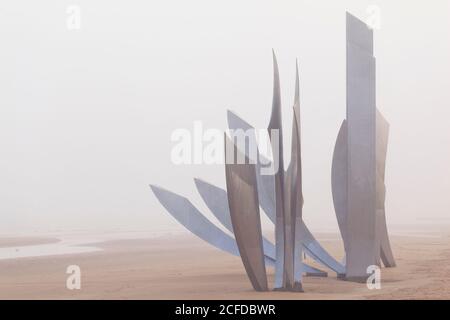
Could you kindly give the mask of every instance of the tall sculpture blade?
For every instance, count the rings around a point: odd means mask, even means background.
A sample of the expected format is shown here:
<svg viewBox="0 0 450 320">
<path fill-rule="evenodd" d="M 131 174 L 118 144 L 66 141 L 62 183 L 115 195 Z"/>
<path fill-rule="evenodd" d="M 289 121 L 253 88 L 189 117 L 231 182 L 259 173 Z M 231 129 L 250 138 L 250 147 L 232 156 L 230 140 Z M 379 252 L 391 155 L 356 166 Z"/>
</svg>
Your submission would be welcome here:
<svg viewBox="0 0 450 320">
<path fill-rule="evenodd" d="M 347 88 L 348 170 L 348 209 L 347 222 L 348 250 L 346 254 L 347 279 L 357 281 L 364 281 L 368 278 L 367 270 L 369 266 L 377 264 L 377 258 L 379 251 L 376 228 L 376 156 L 375 147 L 376 135 L 375 58 L 373 56 L 373 31 L 368 28 L 366 24 L 347 13 Z"/>
<path fill-rule="evenodd" d="M 246 156 L 246 164 L 226 163 L 226 176 L 228 195 L 228 199 L 233 229 L 240 254 L 242 260 L 248 276 L 253 286 L 256 291 L 264 291 L 268 290 L 268 286 L 264 260 L 264 255 L 262 245 L 262 236 L 255 169 L 255 165 L 249 164 L 249 160 Z M 236 156 L 238 151 L 235 145 L 229 140 L 225 133 L 225 158 L 229 159 L 230 146 L 233 146 L 233 155 Z"/>
<path fill-rule="evenodd" d="M 218 228 L 198 211 L 187 198 L 178 195 L 174 193 L 152 185 L 151 188 L 157 198 L 166 210 L 179 222 L 192 233 L 220 250 L 224 251 L 236 256 L 239 256 L 239 251 L 235 240 Z M 274 266 L 275 260 L 266 257 L 265 262 L 268 266 Z"/>
<path fill-rule="evenodd" d="M 380 242 L 380 254 L 383 264 L 387 267 L 395 267 L 396 265 L 390 243 L 388 234 L 385 210 L 385 198 L 386 194 L 385 177 L 386 160 L 387 155 L 389 132 L 389 124 L 380 112 L 377 109 L 377 128 L 376 126 L 377 134 L 377 153 L 376 157 L 377 161 L 377 224 L 378 237 Z"/>
<path fill-rule="evenodd" d="M 292 170 L 291 173 L 294 180 L 291 186 L 290 203 L 291 201 L 290 207 L 294 232 L 293 235 L 293 246 L 294 276 L 294 280 L 293 289 L 296 291 L 303 291 L 302 286 L 301 259 L 302 261 L 302 238 L 303 238 L 301 226 L 303 222 L 302 218 L 303 206 L 302 169 L 300 131 L 298 125 L 299 121 L 295 107 L 294 108 L 294 130 L 292 141 L 292 159 L 291 166 Z M 297 73 L 297 80 L 298 78 L 298 71 Z"/>
<path fill-rule="evenodd" d="M 337 139 L 333 157 L 332 178 L 333 201 L 346 253 L 346 276 L 348 280 L 362 281 L 368 277 L 367 268 L 372 265 L 380 265 L 380 258 L 386 267 L 396 266 L 389 240 L 385 212 L 385 196 L 386 190 L 384 181 L 389 130 L 389 125 L 376 108 L 375 59 L 373 55 L 373 32 L 361 21 L 347 13 L 347 119 L 342 125 Z"/>
<path fill-rule="evenodd" d="M 302 291 L 301 276 L 301 266 L 300 262 L 302 258 L 302 250 L 300 230 L 302 218 L 303 195 L 302 194 L 302 178 L 300 134 L 299 127 L 300 120 L 299 115 L 300 108 L 299 93 L 299 86 L 298 65 L 296 71 L 296 85 L 293 112 L 292 138 L 291 157 L 291 162 L 285 176 L 284 198 L 285 204 L 285 273 L 286 281 L 285 285 L 288 290 Z"/>
<path fill-rule="evenodd" d="M 281 111 L 281 102 L 280 83 L 278 66 L 276 57 L 273 51 L 274 77 L 274 81 L 273 98 L 271 118 L 268 129 L 268 133 L 271 138 L 274 162 L 274 165 L 277 170 L 274 175 L 275 181 L 275 198 L 276 216 L 275 231 L 276 253 L 275 289 L 279 289 L 285 287 L 286 281 L 284 271 L 284 254 L 286 242 L 285 235 L 284 191 L 284 171 L 283 148 L 282 120 Z M 273 135 L 274 131 L 278 133 L 278 139 L 274 139 Z"/>
<path fill-rule="evenodd" d="M 300 231 L 301 221 L 301 215 L 303 200 L 301 193 L 301 174 L 299 171 L 299 144 L 298 137 L 297 122 L 294 117 L 293 123 L 294 133 L 292 137 L 292 149 L 291 162 L 286 173 L 285 181 L 284 196 L 285 204 L 284 208 L 285 212 L 285 242 L 284 261 L 285 287 L 289 290 L 302 291 L 300 266 L 300 262 L 302 258 L 302 245 Z"/>
<path fill-rule="evenodd" d="M 303 194 L 302 155 L 301 140 L 300 102 L 300 92 L 299 73 L 298 62 L 296 62 L 296 77 L 295 94 L 293 111 L 294 123 L 292 137 L 292 154 L 293 160 L 295 154 L 295 161 L 292 161 L 292 166 L 296 169 L 293 176 L 296 177 L 296 182 L 293 186 L 293 204 L 291 208 L 293 216 L 293 220 L 295 229 L 294 238 L 294 289 L 298 290 L 302 283 L 300 268 L 302 256 L 303 241 L 302 240 L 304 237 L 302 228 L 303 222 L 303 205 L 304 201 Z"/>
</svg>

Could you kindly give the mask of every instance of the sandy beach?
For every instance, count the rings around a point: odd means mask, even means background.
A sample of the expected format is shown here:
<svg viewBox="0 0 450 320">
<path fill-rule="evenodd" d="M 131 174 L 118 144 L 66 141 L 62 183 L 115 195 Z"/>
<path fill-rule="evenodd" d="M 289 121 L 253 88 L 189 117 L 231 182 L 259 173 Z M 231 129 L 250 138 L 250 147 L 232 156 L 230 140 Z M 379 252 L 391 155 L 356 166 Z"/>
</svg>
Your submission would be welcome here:
<svg viewBox="0 0 450 320">
<path fill-rule="evenodd" d="M 427 234 L 395 234 L 391 236 L 398 267 L 390 269 L 382 269 L 382 288 L 378 290 L 369 290 L 365 284 L 359 284 L 338 280 L 333 272 L 327 269 L 328 278 L 304 277 L 304 293 L 284 293 L 274 292 L 258 293 L 253 291 L 247 278 L 240 259 L 218 250 L 187 234 L 146 239 L 109 241 L 97 244 L 101 251 L 73 254 L 0 260 L 0 299 L 450 299 L 450 227 L 447 231 L 431 232 Z M 316 235 L 324 247 L 338 259 L 341 259 L 343 250 L 338 235 L 321 233 Z M 69 265 L 77 265 L 81 267 L 82 290 L 67 290 L 66 285 L 66 270 Z M 30 238 L 22 237 L 17 239 L 9 238 L 0 238 L 0 247 L 50 243 L 58 240 L 49 238 Z M 268 270 L 270 280 L 273 280 L 273 270 Z M 308 259 L 308 263 L 326 270 Z"/>
</svg>

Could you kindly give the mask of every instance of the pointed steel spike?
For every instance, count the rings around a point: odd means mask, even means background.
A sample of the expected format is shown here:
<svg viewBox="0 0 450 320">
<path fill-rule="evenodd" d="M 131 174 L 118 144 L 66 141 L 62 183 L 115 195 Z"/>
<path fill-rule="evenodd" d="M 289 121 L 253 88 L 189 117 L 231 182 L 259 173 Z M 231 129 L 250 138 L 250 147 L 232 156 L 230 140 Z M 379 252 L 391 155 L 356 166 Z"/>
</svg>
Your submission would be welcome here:
<svg viewBox="0 0 450 320">
<path fill-rule="evenodd" d="M 271 129 L 279 130 L 280 134 L 280 139 L 282 142 L 282 129 L 281 106 L 281 93 L 279 71 L 278 64 L 275 52 L 273 52 L 273 70 L 274 74 L 273 91 L 272 112 L 270 121 L 269 126 L 269 135 Z M 280 144 L 280 150 L 282 150 L 282 146 Z"/>
<path fill-rule="evenodd" d="M 296 77 L 295 92 L 294 105 L 299 104 L 300 102 L 300 96 L 299 79 L 299 75 L 298 60 L 296 60 Z M 298 109 L 297 112 L 299 111 Z"/>
<path fill-rule="evenodd" d="M 236 130 L 241 129 L 245 131 L 246 130 L 254 129 L 251 125 L 244 120 L 231 110 L 227 110 L 227 117 L 228 125 L 229 129 L 234 130 Z"/>
<path fill-rule="evenodd" d="M 179 222 L 191 232 L 203 240 L 222 250 L 235 255 L 239 255 L 235 240 L 218 228 L 205 217 L 200 212 L 188 199 L 184 197 L 159 187 L 151 185 L 151 189 L 159 201 L 168 212 Z"/>
<path fill-rule="evenodd" d="M 285 235 L 284 200 L 284 171 L 283 148 L 282 120 L 281 111 L 281 104 L 280 83 L 278 65 L 274 51 L 273 54 L 274 79 L 273 90 L 272 113 L 268 128 L 268 133 L 272 140 L 272 150 L 278 150 L 278 152 L 273 152 L 274 165 L 277 170 L 275 174 L 275 201 L 276 221 L 275 225 L 276 259 L 275 284 L 275 289 L 279 289 L 283 288 L 285 284 L 284 265 Z M 278 137 L 277 141 L 273 141 L 272 132 L 274 130 L 278 130 Z"/>
</svg>

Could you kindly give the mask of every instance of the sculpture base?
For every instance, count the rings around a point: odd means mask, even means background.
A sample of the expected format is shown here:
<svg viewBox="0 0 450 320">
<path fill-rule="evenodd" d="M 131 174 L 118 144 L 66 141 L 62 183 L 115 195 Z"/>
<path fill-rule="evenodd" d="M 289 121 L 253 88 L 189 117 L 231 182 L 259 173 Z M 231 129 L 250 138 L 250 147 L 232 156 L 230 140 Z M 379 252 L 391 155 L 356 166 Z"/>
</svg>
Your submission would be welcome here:
<svg viewBox="0 0 450 320">
<path fill-rule="evenodd" d="M 301 283 L 297 282 L 298 283 L 295 283 L 293 287 L 289 287 L 275 288 L 272 290 L 275 292 L 292 292 L 303 293 L 304 291 Z"/>
<path fill-rule="evenodd" d="M 370 277 L 368 276 L 362 276 L 360 277 L 347 277 L 343 278 L 345 281 L 359 283 L 366 283 L 368 278 Z"/>
<path fill-rule="evenodd" d="M 324 272 L 322 273 L 306 273 L 305 276 L 308 277 L 317 277 L 324 278 L 328 277 L 328 273 Z"/>
</svg>

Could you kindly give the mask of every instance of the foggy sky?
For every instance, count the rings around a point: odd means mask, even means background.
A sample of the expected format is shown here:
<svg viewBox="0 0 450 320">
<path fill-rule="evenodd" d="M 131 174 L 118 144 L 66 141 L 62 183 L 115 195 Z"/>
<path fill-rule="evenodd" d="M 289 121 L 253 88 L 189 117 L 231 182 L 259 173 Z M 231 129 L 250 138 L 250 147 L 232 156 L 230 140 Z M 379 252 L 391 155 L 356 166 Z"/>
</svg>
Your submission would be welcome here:
<svg viewBox="0 0 450 320">
<path fill-rule="evenodd" d="M 171 133 L 178 128 L 193 129 L 194 120 L 202 120 L 205 128 L 226 128 L 226 109 L 233 110 L 257 128 L 266 128 L 270 117 L 272 93 L 272 48 L 276 50 L 280 67 L 285 131 L 290 134 L 291 111 L 294 95 L 295 58 L 299 58 L 300 76 L 304 183 L 304 217 L 311 229 L 337 228 L 331 193 L 331 159 L 337 133 L 345 114 L 345 11 L 364 19 L 368 17 L 367 6 L 374 4 L 381 8 L 381 29 L 375 31 L 375 54 L 377 61 L 377 105 L 392 126 L 387 163 L 387 217 L 390 224 L 450 221 L 450 130 L 449 126 L 450 78 L 450 0 L 346 1 L 240 1 L 236 0 L 114 1 L 99 0 L 61 1 L 17 1 L 0 3 L 0 233 L 85 229 L 106 231 L 115 229 L 182 230 L 157 201 L 147 185 L 156 184 L 191 198 L 196 206 L 211 217 L 196 191 L 192 178 L 198 177 L 224 187 L 224 166 L 177 166 L 170 163 Z M 68 30 L 66 7 L 72 3 L 81 7 L 81 30 Z"/>
</svg>

